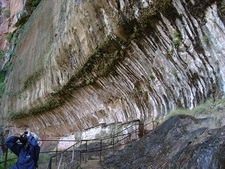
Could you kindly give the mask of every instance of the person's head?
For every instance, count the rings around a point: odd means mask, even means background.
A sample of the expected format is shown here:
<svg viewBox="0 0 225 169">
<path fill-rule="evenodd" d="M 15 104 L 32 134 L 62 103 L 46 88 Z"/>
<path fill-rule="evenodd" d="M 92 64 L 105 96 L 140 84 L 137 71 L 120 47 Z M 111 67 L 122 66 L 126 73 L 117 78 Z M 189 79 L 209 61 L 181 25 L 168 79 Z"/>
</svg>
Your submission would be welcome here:
<svg viewBox="0 0 225 169">
<path fill-rule="evenodd" d="M 38 143 L 38 139 L 39 139 L 37 134 L 33 132 L 30 132 L 30 133 L 34 138 Z"/>
</svg>

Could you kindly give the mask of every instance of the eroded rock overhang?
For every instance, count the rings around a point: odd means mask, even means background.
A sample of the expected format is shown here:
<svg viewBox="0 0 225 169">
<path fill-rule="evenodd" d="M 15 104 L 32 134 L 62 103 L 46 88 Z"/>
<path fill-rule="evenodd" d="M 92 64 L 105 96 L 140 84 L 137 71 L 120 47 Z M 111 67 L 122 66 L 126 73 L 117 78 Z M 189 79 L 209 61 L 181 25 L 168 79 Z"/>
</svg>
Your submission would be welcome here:
<svg viewBox="0 0 225 169">
<path fill-rule="evenodd" d="M 7 76 L 5 91 L 2 101 L 2 109 L 6 117 L 10 117 L 17 126 L 28 127 L 35 131 L 39 131 L 43 134 L 48 133 L 63 134 L 104 123 L 109 123 L 117 121 L 122 122 L 138 119 L 148 121 L 152 119 L 161 120 L 169 111 L 178 107 L 191 108 L 204 101 L 208 98 L 222 97 L 224 91 L 225 65 L 224 55 L 225 51 L 224 47 L 225 31 L 224 25 L 219 16 L 217 4 L 222 2 L 216 0 L 203 2 L 196 1 L 172 0 L 152 2 L 148 1 L 111 1 L 99 0 L 89 1 L 69 0 L 65 2 L 61 0 L 57 2 L 50 0 L 41 2 L 19 35 L 15 51 L 16 56 L 12 60 L 13 67 Z"/>
</svg>

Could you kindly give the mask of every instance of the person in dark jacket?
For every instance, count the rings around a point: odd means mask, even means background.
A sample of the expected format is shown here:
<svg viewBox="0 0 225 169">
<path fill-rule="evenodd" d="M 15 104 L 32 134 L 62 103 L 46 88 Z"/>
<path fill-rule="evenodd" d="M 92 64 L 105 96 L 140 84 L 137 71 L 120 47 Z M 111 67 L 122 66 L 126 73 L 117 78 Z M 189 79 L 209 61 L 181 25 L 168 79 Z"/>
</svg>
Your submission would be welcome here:
<svg viewBox="0 0 225 169">
<path fill-rule="evenodd" d="M 5 143 L 8 148 L 17 156 L 18 156 L 18 160 L 17 160 L 16 164 L 15 164 L 9 168 L 12 169 L 36 169 L 38 166 L 38 162 L 39 158 L 40 148 L 37 141 L 37 137 L 36 139 L 32 134 L 28 134 L 28 132 L 26 132 L 19 137 L 15 136 L 11 136 L 6 139 Z"/>
</svg>

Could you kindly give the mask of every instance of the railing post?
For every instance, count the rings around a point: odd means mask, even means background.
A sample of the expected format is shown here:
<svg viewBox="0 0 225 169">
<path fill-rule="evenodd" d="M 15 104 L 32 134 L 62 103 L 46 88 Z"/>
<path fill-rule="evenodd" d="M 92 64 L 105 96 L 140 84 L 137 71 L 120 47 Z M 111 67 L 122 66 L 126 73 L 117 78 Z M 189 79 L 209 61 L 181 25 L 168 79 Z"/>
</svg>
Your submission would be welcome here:
<svg viewBox="0 0 225 169">
<path fill-rule="evenodd" d="M 100 141 L 100 161 L 101 163 L 102 150 L 102 138 Z"/>
<path fill-rule="evenodd" d="M 116 135 L 113 135 L 113 141 L 112 139 L 113 144 L 112 142 L 113 146 L 113 155 L 114 153 L 115 148 L 114 141 L 114 136 Z"/>
<path fill-rule="evenodd" d="M 6 150 L 5 160 L 4 165 L 4 169 L 8 169 L 5 167 L 7 167 L 7 163 L 8 153 L 8 147 Z"/>
<path fill-rule="evenodd" d="M 58 152 L 58 143 L 57 141 L 56 150 L 56 155 Z M 57 165 L 58 160 L 57 159 L 57 155 L 56 158 L 55 165 Z"/>
<path fill-rule="evenodd" d="M 63 159 L 63 154 L 62 152 L 58 166 L 58 169 L 60 169 L 61 164 Z"/>
<path fill-rule="evenodd" d="M 81 148 L 82 144 L 82 140 L 80 140 L 80 148 L 79 146 L 80 156 L 81 158 L 79 159 L 83 160 L 81 159 L 82 157 L 81 153 L 82 149 L 82 146 Z"/>
<path fill-rule="evenodd" d="M 88 160 L 88 154 L 87 156 L 88 152 L 87 149 L 88 151 L 87 144 L 88 141 L 86 139 L 86 148 L 85 152 L 86 150 L 85 157 L 85 162 L 89 161 Z"/>
<path fill-rule="evenodd" d="M 50 158 L 49 168 L 47 169 L 52 169 L 52 158 Z"/>
<path fill-rule="evenodd" d="M 71 163 L 74 159 L 75 147 L 73 145 L 72 156 Z"/>
<path fill-rule="evenodd" d="M 138 136 L 139 134 L 139 138 L 142 138 L 144 134 L 144 123 L 141 121 L 139 121 L 139 132 Z"/>
<path fill-rule="evenodd" d="M 80 155 L 80 167 L 81 165 L 82 160 L 81 157 L 82 159 L 81 151 L 82 150 L 79 151 Z"/>
</svg>

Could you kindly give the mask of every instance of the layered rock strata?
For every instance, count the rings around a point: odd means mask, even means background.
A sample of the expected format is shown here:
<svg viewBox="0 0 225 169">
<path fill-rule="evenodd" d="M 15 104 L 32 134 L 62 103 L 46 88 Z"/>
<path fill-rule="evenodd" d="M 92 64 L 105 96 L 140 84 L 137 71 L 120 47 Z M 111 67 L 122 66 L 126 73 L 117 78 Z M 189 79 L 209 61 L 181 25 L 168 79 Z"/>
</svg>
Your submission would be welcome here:
<svg viewBox="0 0 225 169">
<path fill-rule="evenodd" d="M 225 12 L 217 7 L 223 5 L 223 1 L 215 0 L 202 2 L 197 0 L 188 1 L 182 0 L 150 1 L 146 0 L 134 1 L 124 1 L 100 0 L 88 1 L 72 0 L 62 1 L 47 0 L 41 2 L 21 31 L 14 34 L 16 41 L 15 56 L 10 59 L 12 66 L 8 71 L 5 83 L 5 92 L 2 98 L 1 110 L 6 118 L 13 119 L 12 123 L 20 127 L 30 128 L 34 131 L 38 131 L 42 134 L 59 135 L 76 131 L 102 123 L 123 122 L 138 119 L 145 121 L 162 119 L 168 112 L 176 108 L 192 108 L 198 104 L 203 102 L 208 98 L 219 98 L 224 94 L 225 62 L 224 58 L 225 50 L 225 27 L 221 19 Z"/>
</svg>

